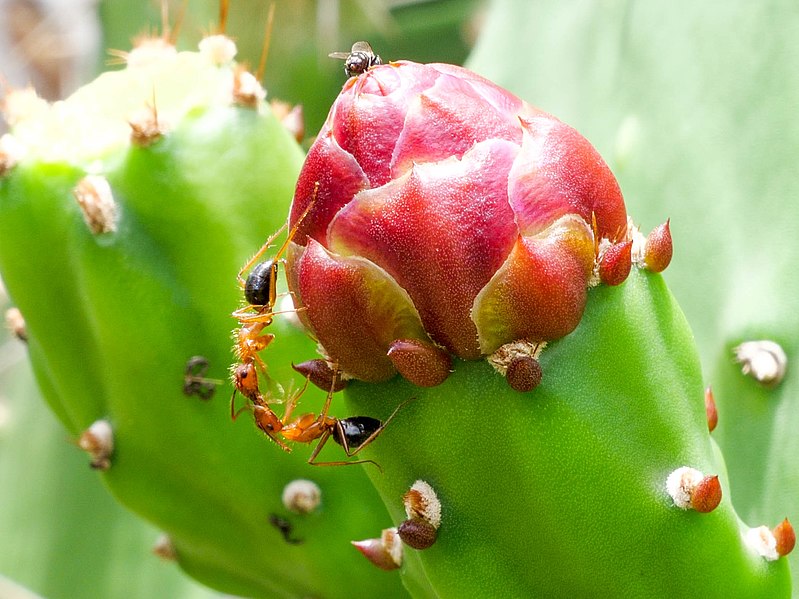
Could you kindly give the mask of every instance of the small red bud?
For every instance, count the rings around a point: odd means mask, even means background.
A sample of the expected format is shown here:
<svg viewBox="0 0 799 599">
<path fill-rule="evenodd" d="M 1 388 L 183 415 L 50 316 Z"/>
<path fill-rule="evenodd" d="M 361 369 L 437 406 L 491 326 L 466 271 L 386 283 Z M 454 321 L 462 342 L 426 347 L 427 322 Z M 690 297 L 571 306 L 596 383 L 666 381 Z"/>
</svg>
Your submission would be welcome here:
<svg viewBox="0 0 799 599">
<path fill-rule="evenodd" d="M 705 475 L 700 471 L 690 467 L 684 466 L 673 471 L 668 477 L 666 483 L 666 489 L 676 506 L 684 510 L 692 509 L 701 513 L 707 513 L 712 511 L 720 504 L 722 497 L 722 489 L 717 475 Z"/>
<path fill-rule="evenodd" d="M 658 274 L 667 268 L 672 258 L 673 250 L 673 245 L 670 230 L 670 220 L 654 228 L 647 238 L 644 253 L 644 261 L 647 269 Z"/>
<path fill-rule="evenodd" d="M 397 529 L 399 536 L 405 544 L 415 549 L 420 550 L 426 549 L 430 547 L 436 542 L 437 536 L 437 529 L 429 522 L 420 518 L 411 518 L 402 522 Z"/>
<path fill-rule="evenodd" d="M 696 511 L 702 513 L 708 513 L 714 510 L 720 504 L 722 497 L 722 490 L 719 479 L 717 475 L 710 475 L 703 478 L 700 482 L 690 493 L 690 507 Z"/>
<path fill-rule="evenodd" d="M 612 286 L 618 285 L 625 281 L 630 272 L 632 264 L 632 240 L 612 245 L 603 252 L 599 262 L 599 276 L 602 283 Z"/>
<path fill-rule="evenodd" d="M 712 432 L 716 427 L 718 423 L 718 413 L 711 386 L 708 386 L 705 391 L 705 406 L 709 431 Z"/>
<path fill-rule="evenodd" d="M 387 355 L 399 373 L 407 380 L 415 385 L 422 387 L 434 387 L 444 382 L 451 372 L 452 365 L 451 356 L 444 350 L 426 342 L 415 339 L 398 339 L 390 344 Z"/>
<path fill-rule="evenodd" d="M 795 546 L 796 540 L 795 532 L 791 524 L 786 517 L 782 522 L 775 527 L 772 531 L 776 541 L 776 550 L 779 555 L 783 557 L 791 553 Z"/>
<path fill-rule="evenodd" d="M 529 392 L 539 385 L 542 379 L 542 371 L 539 361 L 529 356 L 517 356 L 512 359 L 508 365 L 506 375 L 507 381 L 511 388 L 519 392 Z"/>
<path fill-rule="evenodd" d="M 324 391 L 330 391 L 337 392 L 343 389 L 347 386 L 348 381 L 342 379 L 340 371 L 334 371 L 324 359 L 314 359 L 298 364 L 291 364 L 294 370 L 310 380 L 310 382 Z"/>
</svg>

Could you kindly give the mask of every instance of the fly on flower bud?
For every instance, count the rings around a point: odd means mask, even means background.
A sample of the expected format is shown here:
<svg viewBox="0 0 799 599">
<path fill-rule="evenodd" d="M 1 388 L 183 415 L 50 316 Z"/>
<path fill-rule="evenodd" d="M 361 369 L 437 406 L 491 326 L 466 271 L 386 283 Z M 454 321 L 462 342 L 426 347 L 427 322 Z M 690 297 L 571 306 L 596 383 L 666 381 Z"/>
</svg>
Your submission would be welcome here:
<svg viewBox="0 0 799 599">
<path fill-rule="evenodd" d="M 326 359 L 338 364 L 347 376 L 376 383 L 411 371 L 411 382 L 436 383 L 448 375 L 447 360 L 434 357 L 438 351 L 466 360 L 483 359 L 505 344 L 521 340 L 536 343 L 557 339 L 571 333 L 581 320 L 596 268 L 597 248 L 627 241 L 627 214 L 618 183 L 598 153 L 577 131 L 474 73 L 456 66 L 399 61 L 384 65 L 376 64 L 346 82 L 306 159 L 296 187 L 289 226 L 298 228 L 287 254 L 288 281 L 301 319 L 321 346 Z"/>
</svg>

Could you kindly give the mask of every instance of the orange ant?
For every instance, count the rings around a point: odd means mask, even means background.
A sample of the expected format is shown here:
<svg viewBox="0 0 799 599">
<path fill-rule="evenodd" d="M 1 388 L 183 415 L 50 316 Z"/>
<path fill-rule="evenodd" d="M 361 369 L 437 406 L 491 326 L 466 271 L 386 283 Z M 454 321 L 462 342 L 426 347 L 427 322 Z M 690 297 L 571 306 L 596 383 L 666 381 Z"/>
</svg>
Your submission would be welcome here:
<svg viewBox="0 0 799 599">
<path fill-rule="evenodd" d="M 252 409 L 255 422 L 260 430 L 287 452 L 292 451 L 279 436 L 289 442 L 307 443 L 318 442 L 308 461 L 309 465 L 326 466 L 351 465 L 365 463 L 372 463 L 380 469 L 379 465 L 372 460 L 317 462 L 317 458 L 327 442 L 331 438 L 343 448 L 348 458 L 353 457 L 374 441 L 393 419 L 402 407 L 414 398 L 407 399 L 399 405 L 385 421 L 366 416 L 357 416 L 339 419 L 328 415 L 331 401 L 335 386 L 335 380 L 327 394 L 322 410 L 318 416 L 308 413 L 288 422 L 300 397 L 305 393 L 309 383 L 308 376 L 303 387 L 288 400 L 283 417 L 279 418 L 269 406 L 267 401 L 259 391 L 252 392 L 251 403 L 234 412 L 231 400 L 231 416 L 234 421 L 240 412 L 248 408 Z M 235 376 L 249 370 L 251 375 L 255 373 L 255 367 L 251 364 L 243 364 L 236 368 Z M 242 382 L 242 387 L 248 387 L 250 382 Z"/>
<path fill-rule="evenodd" d="M 303 388 L 289 399 L 278 432 L 287 441 L 302 443 L 311 443 L 318 440 L 317 444 L 308 460 L 309 465 L 320 466 L 333 466 L 371 463 L 383 471 L 375 461 L 367 459 L 348 461 L 316 462 L 317 458 L 329 439 L 331 438 L 343 448 L 348 458 L 353 457 L 374 441 L 393 419 L 402 407 L 415 398 L 411 398 L 399 404 L 385 421 L 366 416 L 356 416 L 340 419 L 328 415 L 332 397 L 335 390 L 335 375 L 334 382 L 328 392 L 322 409 L 317 417 L 312 413 L 304 414 L 287 424 L 297 404 L 297 400 L 301 397 L 308 385 L 308 377 Z"/>
<path fill-rule="evenodd" d="M 312 198 L 308 205 L 295 224 L 289 231 L 286 239 L 276 253 L 274 258 L 256 264 L 245 280 L 242 275 L 269 249 L 276 238 L 286 229 L 287 225 L 283 225 L 271 236 L 248 262 L 242 267 L 237 276 L 238 283 L 243 292 L 247 305 L 233 312 L 233 316 L 243 325 L 248 324 L 263 324 L 257 331 L 247 335 L 247 340 L 255 339 L 263 328 L 270 325 L 273 320 L 273 316 L 283 312 L 274 312 L 274 307 L 277 300 L 277 282 L 279 267 L 279 261 L 296 234 L 300 225 L 310 210 L 316 198 L 319 186 L 318 181 L 314 187 Z M 270 338 L 264 345 L 255 351 L 259 351 L 268 345 Z M 241 345 L 241 335 L 236 344 Z M 253 309 L 255 313 L 247 313 Z M 244 351 L 242 347 L 237 348 Z"/>
<path fill-rule="evenodd" d="M 247 305 L 233 312 L 241 327 L 234 332 L 234 351 L 239 363 L 232 367 L 231 373 L 234 389 L 231 399 L 231 415 L 234 420 L 240 411 L 236 413 L 234 403 L 237 390 L 252 403 L 253 414 L 258 427 L 286 451 L 291 451 L 276 435 L 282 425 L 279 419 L 260 390 L 258 379 L 258 370 L 266 374 L 266 365 L 259 355 L 275 338 L 274 334 L 264 332 L 265 328 L 271 324 L 275 315 L 283 313 L 273 311 L 278 297 L 277 290 L 278 264 L 312 205 L 318 190 L 318 182 L 314 188 L 312 200 L 287 235 L 286 239 L 272 259 L 256 264 L 245 280 L 243 276 L 271 246 L 275 239 L 286 229 L 287 225 L 281 226 L 242 268 L 237 275 L 239 285 L 243 291 Z"/>
<path fill-rule="evenodd" d="M 234 367 L 233 376 L 235 388 L 231 400 L 231 418 L 234 422 L 242 411 L 248 408 L 252 410 L 254 420 L 258 428 L 286 452 L 291 452 L 291 448 L 284 443 L 278 436 L 284 426 L 283 422 L 271 408 L 268 401 L 259 390 L 258 385 L 256 368 L 252 362 L 246 362 Z M 236 389 L 250 401 L 236 412 L 234 402 Z M 304 392 L 307 386 L 307 378 L 306 385 L 290 400 L 291 404 Z"/>
</svg>

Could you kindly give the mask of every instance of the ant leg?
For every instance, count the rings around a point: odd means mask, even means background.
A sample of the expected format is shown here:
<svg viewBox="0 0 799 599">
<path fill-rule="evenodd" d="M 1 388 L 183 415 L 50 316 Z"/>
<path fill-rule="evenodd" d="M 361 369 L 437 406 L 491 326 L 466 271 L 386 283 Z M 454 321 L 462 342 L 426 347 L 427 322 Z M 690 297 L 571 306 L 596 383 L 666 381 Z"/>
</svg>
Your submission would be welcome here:
<svg viewBox="0 0 799 599">
<path fill-rule="evenodd" d="M 382 469 L 379 464 L 371 460 L 342 461 L 322 462 L 316 462 L 315 460 L 325 445 L 331 434 L 330 430 L 326 430 L 324 434 L 323 434 L 308 461 L 308 465 L 319 466 L 337 466 L 354 465 L 366 463 L 370 463 L 376 466 L 382 474 Z M 345 452 L 349 449 L 345 447 Z"/>
<path fill-rule="evenodd" d="M 295 309 L 275 311 L 264 311 L 253 313 L 247 311 L 253 308 L 267 308 L 267 306 L 245 306 L 232 313 L 232 316 L 238 320 L 240 324 L 263 323 L 268 326 L 273 321 L 273 316 L 277 315 L 295 313 L 301 309 Z"/>
<path fill-rule="evenodd" d="M 331 434 L 329 430 L 326 430 L 322 435 L 314 450 L 309 458 L 308 463 L 312 465 L 321 465 L 314 461 L 325 445 Z"/>
<path fill-rule="evenodd" d="M 335 389 L 337 376 L 339 373 L 338 367 L 334 365 L 333 371 L 333 375 L 331 381 L 331 386 L 328 392 L 321 412 L 320 413 L 319 419 L 323 420 L 327 418 L 333 394 Z M 309 375 L 308 380 L 311 379 Z"/>
<path fill-rule="evenodd" d="M 248 404 L 246 404 L 237 410 L 238 411 L 233 412 L 233 402 L 231 402 L 231 418 L 234 422 L 243 411 L 252 411 L 252 407 Z"/>
<path fill-rule="evenodd" d="M 273 235 L 272 234 L 261 247 L 247 262 L 238 273 L 237 278 L 240 285 L 243 288 L 245 284 L 244 278 L 242 277 L 243 273 L 253 266 L 269 248 L 277 237 L 286 229 L 287 224 L 283 224 Z"/>
<path fill-rule="evenodd" d="M 307 377 L 304 384 L 301 389 L 298 390 L 298 392 L 292 395 L 287 402 L 283 417 L 281 422 L 285 425 L 291 416 L 299 398 L 304 394 L 308 386 L 309 382 L 309 377 Z"/>
<path fill-rule="evenodd" d="M 231 398 L 230 402 L 230 406 L 231 420 L 235 422 L 235 421 L 239 415 L 247 406 L 246 404 L 241 408 L 237 411 L 235 411 L 235 400 L 237 389 L 234 388 Z"/>
</svg>

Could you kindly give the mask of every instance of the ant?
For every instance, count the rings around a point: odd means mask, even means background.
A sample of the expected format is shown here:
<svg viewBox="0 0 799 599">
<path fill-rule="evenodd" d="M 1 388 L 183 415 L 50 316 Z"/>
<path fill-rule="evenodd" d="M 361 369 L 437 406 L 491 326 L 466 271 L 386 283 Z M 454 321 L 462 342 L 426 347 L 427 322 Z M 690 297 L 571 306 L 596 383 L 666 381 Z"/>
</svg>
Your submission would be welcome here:
<svg viewBox="0 0 799 599">
<path fill-rule="evenodd" d="M 289 398 L 283 417 L 279 418 L 269 406 L 267 401 L 260 392 L 256 392 L 250 397 L 253 414 L 256 424 L 265 434 L 287 452 L 292 451 L 280 437 L 291 442 L 307 443 L 318 442 L 308 461 L 310 465 L 325 466 L 352 465 L 366 463 L 372 463 L 382 471 L 379 465 L 372 460 L 317 462 L 317 458 L 330 437 L 343 448 L 348 458 L 354 457 L 377 438 L 393 419 L 402 407 L 415 398 L 411 398 L 399 404 L 385 421 L 366 416 L 357 416 L 339 419 L 328 415 L 332 397 L 335 389 L 335 381 L 328 392 L 321 412 L 316 416 L 312 413 L 307 413 L 289 422 L 298 400 L 305 392 L 309 383 L 308 376 L 303 387 Z M 231 416 L 234 421 L 241 411 L 248 408 L 250 404 L 243 407 L 237 412 L 233 412 L 233 402 L 231 402 Z M 252 364 L 238 366 L 237 370 L 256 370 Z"/>
<path fill-rule="evenodd" d="M 285 224 L 267 240 L 255 255 L 242 268 L 236 276 L 247 305 L 233 312 L 232 316 L 238 320 L 240 328 L 234 331 L 234 351 L 239 363 L 232 367 L 231 374 L 234 389 L 231 399 L 231 415 L 234 420 L 238 414 L 233 407 L 237 391 L 250 400 L 256 422 L 264 432 L 286 451 L 291 450 L 275 436 L 281 422 L 261 392 L 258 380 L 258 370 L 267 375 L 266 365 L 259 355 L 275 338 L 275 334 L 263 332 L 265 328 L 271 324 L 275 315 L 283 313 L 274 310 L 277 299 L 277 283 L 280 259 L 288 248 L 302 222 L 314 203 L 319 186 L 318 181 L 314 187 L 312 199 L 293 227 L 289 230 L 286 239 L 272 259 L 261 262 L 253 266 L 270 247 L 274 241 L 287 228 Z M 253 267 L 245 280 L 242 274 Z"/>
<path fill-rule="evenodd" d="M 368 459 L 348 461 L 316 462 L 317 458 L 327 442 L 331 438 L 343 448 L 348 458 L 353 457 L 374 441 L 393 419 L 402 407 L 415 398 L 408 399 L 399 404 L 388 418 L 383 423 L 378 419 L 366 416 L 357 416 L 340 419 L 328 416 L 335 383 L 328 392 L 322 410 L 318 417 L 311 413 L 304 414 L 290 423 L 286 424 L 296 406 L 297 401 L 307 387 L 308 379 L 301 392 L 292 396 L 288 402 L 282 420 L 282 426 L 279 431 L 280 435 L 288 441 L 306 443 L 318 442 L 307 463 L 317 466 L 327 466 L 350 465 L 365 463 L 372 463 L 382 471 L 378 463 Z"/>
<path fill-rule="evenodd" d="M 291 448 L 282 441 L 278 435 L 283 427 L 283 422 L 271 408 L 268 401 L 259 390 L 258 385 L 256 368 L 252 362 L 245 362 L 234 367 L 232 375 L 235 388 L 230 402 L 231 410 L 231 418 L 234 422 L 242 411 L 248 408 L 252 410 L 254 420 L 259 429 L 286 452 L 291 452 Z M 250 401 L 236 412 L 234 402 L 236 390 Z M 303 393 L 308 382 L 298 394 Z"/>
</svg>

